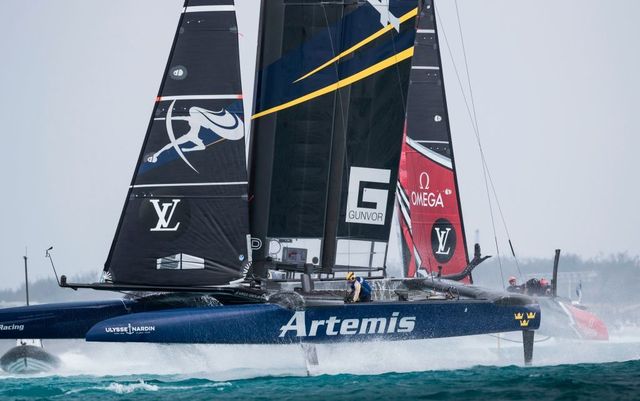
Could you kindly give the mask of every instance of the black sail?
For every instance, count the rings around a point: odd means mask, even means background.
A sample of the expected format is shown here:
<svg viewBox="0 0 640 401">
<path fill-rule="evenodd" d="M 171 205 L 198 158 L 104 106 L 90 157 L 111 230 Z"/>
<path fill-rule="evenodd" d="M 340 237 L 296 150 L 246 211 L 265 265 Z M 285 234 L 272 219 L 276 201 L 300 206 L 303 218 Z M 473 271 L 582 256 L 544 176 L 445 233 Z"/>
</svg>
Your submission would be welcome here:
<svg viewBox="0 0 640 401">
<path fill-rule="evenodd" d="M 251 220 L 255 265 L 312 263 L 329 272 L 337 268 L 384 268 L 402 141 L 407 91 L 415 33 L 415 21 L 418 0 L 366 0 L 312 1 L 269 0 L 264 2 L 255 112 L 252 125 Z"/>
<path fill-rule="evenodd" d="M 155 107 L 120 221 L 105 267 L 106 278 L 117 284 L 169 286 L 191 286 L 222 285 L 239 278 L 250 257 L 248 253 L 248 215 L 244 117 L 239 62 L 238 33 L 234 2 L 230 0 L 186 0 Z"/>
</svg>

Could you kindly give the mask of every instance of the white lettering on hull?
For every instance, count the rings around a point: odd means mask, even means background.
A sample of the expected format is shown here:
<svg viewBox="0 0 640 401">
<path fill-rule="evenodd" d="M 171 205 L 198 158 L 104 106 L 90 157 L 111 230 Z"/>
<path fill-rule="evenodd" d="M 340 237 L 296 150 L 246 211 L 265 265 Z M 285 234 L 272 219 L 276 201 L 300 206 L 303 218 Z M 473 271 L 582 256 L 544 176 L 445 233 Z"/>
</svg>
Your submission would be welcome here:
<svg viewBox="0 0 640 401">
<path fill-rule="evenodd" d="M 105 332 L 111 334 L 126 334 L 130 335 L 135 334 L 145 334 L 150 333 L 155 331 L 155 326 L 135 326 L 128 324 L 127 326 L 123 326 L 105 327 Z"/>
<path fill-rule="evenodd" d="M 0 331 L 23 331 L 24 329 L 24 325 L 12 324 L 8 325 L 0 324 Z"/>
<path fill-rule="evenodd" d="M 322 333 L 323 328 L 326 336 L 335 336 L 340 335 L 347 336 L 358 335 L 381 334 L 408 333 L 412 332 L 415 328 L 416 316 L 410 316 L 400 317 L 400 312 L 393 312 L 390 318 L 382 317 L 355 319 L 339 319 L 335 316 L 331 316 L 325 320 L 312 320 L 307 324 L 305 311 L 296 311 L 286 325 L 281 326 L 279 337 L 283 337 L 290 332 L 294 332 L 296 337 L 314 337 Z"/>
</svg>

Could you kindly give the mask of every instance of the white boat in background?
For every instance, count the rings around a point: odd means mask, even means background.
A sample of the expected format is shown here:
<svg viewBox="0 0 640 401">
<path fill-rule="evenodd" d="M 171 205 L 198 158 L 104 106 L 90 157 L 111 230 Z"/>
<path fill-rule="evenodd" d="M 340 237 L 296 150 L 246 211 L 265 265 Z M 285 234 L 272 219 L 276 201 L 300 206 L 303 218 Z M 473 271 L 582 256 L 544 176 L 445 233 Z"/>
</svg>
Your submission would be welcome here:
<svg viewBox="0 0 640 401">
<path fill-rule="evenodd" d="M 0 366 L 4 371 L 14 374 L 28 374 L 45 372 L 53 370 L 60 365 L 60 360 L 55 356 L 46 352 L 40 339 L 17 339 L 17 344 L 3 355 L 0 359 Z M 25 254 L 24 258 L 26 303 L 29 307 L 29 302 L 27 257 Z M 25 325 L 19 323 L 10 325 L 2 325 L 0 329 L 22 331 Z"/>
<path fill-rule="evenodd" d="M 15 347 L 12 348 L 0 358 L 0 366 L 5 371 L 12 374 L 30 374 L 48 372 L 56 369 L 60 364 L 60 359 L 54 355 L 47 352 L 44 348 L 41 340 L 37 339 L 18 339 Z"/>
</svg>

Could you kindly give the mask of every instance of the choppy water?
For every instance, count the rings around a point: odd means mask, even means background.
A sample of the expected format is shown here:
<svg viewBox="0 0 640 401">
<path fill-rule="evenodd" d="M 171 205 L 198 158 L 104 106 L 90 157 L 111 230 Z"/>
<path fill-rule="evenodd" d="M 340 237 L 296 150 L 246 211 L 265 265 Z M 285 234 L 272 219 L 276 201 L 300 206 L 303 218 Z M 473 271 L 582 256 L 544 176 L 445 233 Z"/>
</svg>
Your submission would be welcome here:
<svg viewBox="0 0 640 401">
<path fill-rule="evenodd" d="M 410 373 L 390 373 L 379 375 L 324 375 L 309 377 L 271 377 L 229 381 L 218 381 L 167 375 L 163 376 L 143 375 L 98 377 L 86 376 L 58 377 L 60 376 L 23 379 L 15 378 L 0 380 L 0 399 L 36 400 L 45 399 L 56 400 L 121 399 L 151 400 L 164 399 L 193 401 L 198 400 L 365 400 L 426 399 L 461 400 L 473 399 L 552 400 L 638 400 L 640 396 L 640 360 L 615 363 L 566 365 L 526 368 L 513 366 L 501 367 L 477 367 L 459 370 Z"/>
<path fill-rule="evenodd" d="M 534 351 L 535 364 L 531 367 L 522 367 L 522 350 L 517 337 L 497 339 L 489 336 L 408 342 L 328 345 L 318 347 L 319 366 L 307 366 L 298 346 L 230 346 L 126 344 L 87 344 L 79 341 L 51 342 L 46 345 L 61 357 L 65 366 L 53 374 L 24 377 L 0 375 L 0 400 L 130 400 L 163 399 L 196 401 L 203 400 L 326 400 L 465 399 L 562 400 L 640 400 L 640 337 L 632 336 L 614 338 L 607 343 L 563 342 L 541 338 Z M 0 343 L 0 353 L 4 351 L 8 343 Z"/>
</svg>

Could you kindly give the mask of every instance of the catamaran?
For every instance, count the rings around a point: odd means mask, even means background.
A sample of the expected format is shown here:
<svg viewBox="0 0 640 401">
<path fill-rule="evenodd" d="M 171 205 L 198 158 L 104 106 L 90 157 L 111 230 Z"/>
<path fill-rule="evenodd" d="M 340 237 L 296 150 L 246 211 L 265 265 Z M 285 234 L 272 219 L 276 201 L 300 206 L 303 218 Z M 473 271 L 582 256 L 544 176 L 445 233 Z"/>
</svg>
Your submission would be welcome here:
<svg viewBox="0 0 640 401">
<path fill-rule="evenodd" d="M 257 66 L 240 64 L 236 7 L 233 0 L 186 0 L 150 122 L 100 283 L 71 283 L 61 276 L 62 287 L 131 292 L 122 300 L 52 304 L 0 310 L 1 338 L 84 338 L 89 341 L 181 343 L 276 344 L 423 339 L 516 331 L 522 331 L 526 363 L 532 360 L 534 330 L 540 326 L 540 306 L 527 296 L 483 289 L 471 285 L 473 268 L 483 261 L 478 245 L 470 262 L 466 246 L 444 88 L 433 0 L 262 1 Z M 407 277 L 389 278 L 387 263 L 397 198 Z M 344 299 L 347 271 L 366 277 L 373 287 L 373 302 L 351 303 Z M 256 77 L 252 115 L 245 117 L 241 79 L 245 68 Z M 414 278 L 417 269 L 428 273 Z"/>
</svg>

